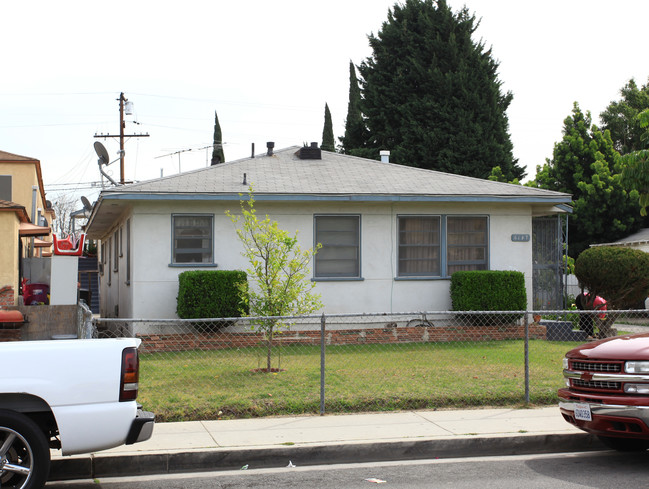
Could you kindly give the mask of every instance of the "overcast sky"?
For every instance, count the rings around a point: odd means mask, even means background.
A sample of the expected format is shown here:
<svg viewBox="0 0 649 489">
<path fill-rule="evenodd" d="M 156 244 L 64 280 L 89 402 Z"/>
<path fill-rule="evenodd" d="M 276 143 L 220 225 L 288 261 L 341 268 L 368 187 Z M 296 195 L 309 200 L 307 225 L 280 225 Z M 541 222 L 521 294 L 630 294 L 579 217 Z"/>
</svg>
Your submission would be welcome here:
<svg viewBox="0 0 649 489">
<path fill-rule="evenodd" d="M 264 152 L 267 140 L 276 142 L 276 149 L 321 140 L 326 102 L 330 105 L 336 138 L 344 133 L 349 87 L 349 60 L 357 65 L 371 54 L 366 35 L 378 32 L 394 2 L 386 0 L 282 0 L 153 2 L 149 0 L 100 2 L 38 0 L 0 3 L 0 74 L 0 150 L 40 159 L 49 199 L 65 188 L 95 199 L 99 189 L 88 184 L 100 180 L 93 143 L 95 133 L 119 133 L 119 92 L 134 104 L 134 115 L 127 117 L 126 134 L 149 133 L 149 138 L 132 138 L 126 142 L 126 180 L 144 180 L 203 167 L 210 163 L 215 109 L 222 128 L 226 161 L 249 156 L 253 142 L 257 152 Z M 648 0 L 547 0 L 539 3 L 516 0 L 448 0 L 454 11 L 466 5 L 481 21 L 476 40 L 482 39 L 500 63 L 499 78 L 514 97 L 508 113 L 515 156 L 533 178 L 536 166 L 552 155 L 553 144 L 561 139 L 562 120 L 570 114 L 574 100 L 597 121 L 600 114 L 630 78 L 644 85 L 649 77 L 646 22 L 649 11 Z M 112 160 L 117 158 L 118 140 L 102 140 Z M 107 168 L 119 181 L 119 162 Z"/>
</svg>

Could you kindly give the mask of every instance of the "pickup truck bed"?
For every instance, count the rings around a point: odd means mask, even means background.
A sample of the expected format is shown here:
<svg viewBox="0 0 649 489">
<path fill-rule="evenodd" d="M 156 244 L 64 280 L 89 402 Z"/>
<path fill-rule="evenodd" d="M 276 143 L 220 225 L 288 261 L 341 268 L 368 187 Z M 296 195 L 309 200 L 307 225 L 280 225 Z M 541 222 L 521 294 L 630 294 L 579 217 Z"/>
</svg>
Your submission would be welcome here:
<svg viewBox="0 0 649 489">
<path fill-rule="evenodd" d="M 146 440 L 153 434 L 154 414 L 140 410 L 136 400 L 139 382 L 138 340 L 131 338 L 111 339 L 44 341 L 0 343 L 0 487 L 30 489 L 42 487 L 49 472 L 49 448 L 58 448 L 66 455 L 92 452 Z"/>
</svg>

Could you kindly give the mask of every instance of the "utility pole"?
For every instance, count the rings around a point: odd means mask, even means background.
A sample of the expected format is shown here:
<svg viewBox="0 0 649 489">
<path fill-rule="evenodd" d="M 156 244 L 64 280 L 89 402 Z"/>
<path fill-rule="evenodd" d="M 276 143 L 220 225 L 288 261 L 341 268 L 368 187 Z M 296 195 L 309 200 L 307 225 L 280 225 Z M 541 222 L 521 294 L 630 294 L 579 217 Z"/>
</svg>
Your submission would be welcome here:
<svg viewBox="0 0 649 489">
<path fill-rule="evenodd" d="M 103 134 L 95 134 L 94 138 L 112 138 L 119 137 L 120 149 L 119 153 L 120 157 L 120 184 L 125 184 L 125 166 L 124 164 L 125 160 L 124 139 L 132 137 L 149 137 L 149 133 L 143 134 L 124 134 L 125 124 L 124 118 L 125 110 L 125 105 L 129 102 L 125 97 L 123 91 L 117 100 L 119 101 L 120 123 L 120 130 L 119 135 Z M 126 114 L 129 114 L 128 110 Z"/>
</svg>

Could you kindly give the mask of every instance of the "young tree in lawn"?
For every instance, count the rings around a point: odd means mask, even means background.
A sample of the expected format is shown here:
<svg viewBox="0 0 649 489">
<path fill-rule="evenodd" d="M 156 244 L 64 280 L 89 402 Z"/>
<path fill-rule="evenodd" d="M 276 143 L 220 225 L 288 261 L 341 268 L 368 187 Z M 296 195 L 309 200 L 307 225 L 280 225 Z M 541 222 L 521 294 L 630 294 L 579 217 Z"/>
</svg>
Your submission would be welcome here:
<svg viewBox="0 0 649 489">
<path fill-rule="evenodd" d="M 520 180 L 526 173 L 514 157 L 506 111 L 514 96 L 509 92 L 503 94 L 497 72 L 498 65 L 482 42 L 476 42 L 471 38 L 479 24 L 465 6 L 455 14 L 445 0 L 407 0 L 391 8 L 378 34 L 368 36 L 373 54 L 359 65 L 362 95 L 361 106 L 369 132 L 367 147 L 391 150 L 391 158 L 395 163 L 487 179 L 493 167 L 499 166 L 506 181 Z"/>
<path fill-rule="evenodd" d="M 243 246 L 242 255 L 248 260 L 249 266 L 247 270 L 249 287 L 246 297 L 248 302 L 248 315 L 263 318 L 254 320 L 256 329 L 264 333 L 267 347 L 267 373 L 272 371 L 271 359 L 274 336 L 282 328 L 286 328 L 290 325 L 279 317 L 313 313 L 322 307 L 320 295 L 313 292 L 316 283 L 310 281 L 307 276 L 310 270 L 310 263 L 318 248 L 302 250 L 298 243 L 297 232 L 293 235 L 279 228 L 278 223 L 266 215 L 263 219 L 258 216 L 255 207 L 254 193 L 251 186 L 247 200 L 240 200 L 241 216 L 236 216 L 229 211 L 226 213 L 235 225 L 237 235 Z"/>
<path fill-rule="evenodd" d="M 213 165 L 225 162 L 225 160 L 223 148 L 222 133 L 216 110 L 215 112 L 214 134 L 213 139 L 213 150 L 211 164 Z"/>
<path fill-rule="evenodd" d="M 323 129 L 321 149 L 324 150 L 334 152 L 335 150 L 335 143 L 334 139 L 332 123 L 332 119 L 330 111 L 328 104 L 325 104 L 324 125 Z"/>
<path fill-rule="evenodd" d="M 548 159 L 543 167 L 538 166 L 535 180 L 529 183 L 533 186 L 572 194 L 575 209 L 569 217 L 569 255 L 575 257 L 592 244 L 615 241 L 637 230 L 641 224 L 637 199 L 637 192 L 627 192 L 621 182 L 620 168 L 614 164 L 619 155 L 615 150 L 608 131 L 603 132 L 591 123 L 590 113 L 583 114 L 576 102 L 571 115 L 564 120 L 563 139 L 555 144 L 552 160 Z"/>
</svg>

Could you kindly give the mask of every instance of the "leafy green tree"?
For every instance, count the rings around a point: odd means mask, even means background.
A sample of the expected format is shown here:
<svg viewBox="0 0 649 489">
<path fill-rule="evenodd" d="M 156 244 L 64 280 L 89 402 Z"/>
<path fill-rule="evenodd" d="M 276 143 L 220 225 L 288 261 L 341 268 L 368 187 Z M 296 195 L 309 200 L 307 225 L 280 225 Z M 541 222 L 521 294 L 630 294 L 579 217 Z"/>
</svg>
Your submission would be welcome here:
<svg viewBox="0 0 649 489">
<path fill-rule="evenodd" d="M 637 201 L 637 192 L 627 193 L 621 182 L 620 168 L 614 164 L 619 155 L 615 150 L 608 131 L 603 132 L 591 123 L 591 115 L 580 110 L 579 105 L 575 102 L 571 116 L 564 119 L 563 140 L 555 144 L 552 160 L 548 159 L 543 167 L 537 167 L 537 174 L 532 186 L 573 194 L 574 211 L 569 218 L 569 255 L 575 257 L 591 244 L 614 241 L 637 230 L 641 223 Z"/>
<path fill-rule="evenodd" d="M 247 200 L 240 200 L 241 216 L 236 216 L 227 211 L 226 213 L 235 225 L 241 223 L 241 227 L 236 228 L 237 235 L 243 246 L 242 255 L 247 258 L 249 265 L 247 272 L 250 284 L 246 295 L 248 315 L 258 318 L 253 320 L 256 328 L 265 334 L 267 350 L 267 372 L 272 372 L 271 359 L 274 336 L 282 328 L 286 328 L 290 325 L 280 317 L 312 313 L 322 307 L 320 296 L 312 291 L 316 284 L 307 278 L 311 260 L 317 251 L 312 249 L 302 250 L 298 243 L 297 232 L 293 236 L 278 227 L 278 223 L 267 215 L 262 219 L 258 218 L 254 203 L 253 191 L 251 188 Z M 246 312 L 245 306 L 242 312 Z"/>
<path fill-rule="evenodd" d="M 466 7 L 454 13 L 445 0 L 407 0 L 402 4 L 395 4 L 377 35 L 369 35 L 369 41 L 373 54 L 359 65 L 363 98 L 361 106 L 369 132 L 365 145 L 376 150 L 389 149 L 394 163 L 432 169 L 486 179 L 494 166 L 499 166 L 506 180 L 521 179 L 525 173 L 514 158 L 506 111 L 512 99 L 512 93 L 502 93 L 497 71 L 498 65 L 482 42 L 475 43 L 472 38 L 478 24 Z"/>
<path fill-rule="evenodd" d="M 213 149 L 211 165 L 225 162 L 223 147 L 222 134 L 220 124 L 218 118 L 216 110 L 215 113 L 214 133 L 213 140 Z"/>
<path fill-rule="evenodd" d="M 323 131 L 321 149 L 328 151 L 335 151 L 335 144 L 333 132 L 332 119 L 330 111 L 328 104 L 325 104 L 324 124 Z"/>
<path fill-rule="evenodd" d="M 637 191 L 640 208 L 640 214 L 644 217 L 648 215 L 646 209 L 649 205 L 649 149 L 640 149 L 621 156 L 618 163 L 622 169 L 622 182 L 627 189 L 631 189 Z M 640 127 L 647 132 L 640 136 L 641 142 L 646 147 L 649 140 L 649 109 L 644 109 L 637 117 Z"/>
<path fill-rule="evenodd" d="M 643 142 L 642 137 L 646 130 L 642 126 L 638 115 L 643 111 L 649 108 L 649 84 L 638 87 L 635 81 L 631 79 L 620 91 L 621 97 L 620 101 L 612 101 L 609 105 L 600 115 L 603 130 L 609 130 L 616 150 L 622 155 L 647 148 L 645 142 Z"/>
</svg>

